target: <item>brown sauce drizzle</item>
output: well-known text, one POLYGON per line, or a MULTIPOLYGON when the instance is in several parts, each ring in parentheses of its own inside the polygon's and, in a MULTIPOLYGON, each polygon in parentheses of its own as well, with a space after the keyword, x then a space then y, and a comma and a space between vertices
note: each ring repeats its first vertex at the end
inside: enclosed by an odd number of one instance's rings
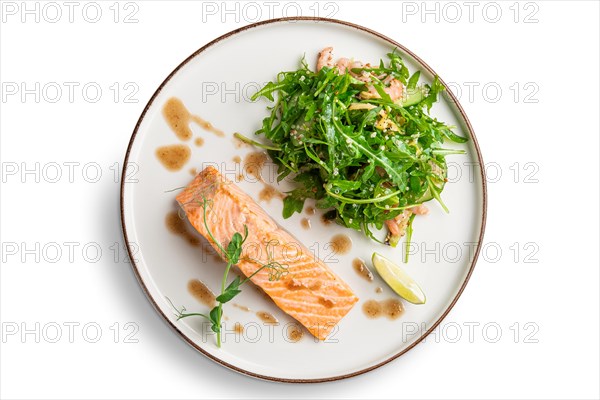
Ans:
POLYGON ((368 317, 372 319, 377 318, 381 316, 382 310, 382 306, 380 302, 374 300, 370 300, 363 304, 363 311, 367 317, 368 317))
POLYGON ((316 213, 316 208, 312 206, 309 206, 305 208, 305 212, 309 215, 315 215, 316 213))
POLYGON ((262 177, 261 172, 267 160, 267 153, 260 151, 255 151, 247 155, 244 160, 244 170, 247 174, 252 176, 260 181, 264 181, 262 177))
POLYGON ((224 263, 225 261, 218 253, 214 252, 212 252, 213 260, 218 263, 224 263))
POLYGON ((191 168, 189 171, 192 176, 196 176, 198 173, 197 169, 195 168, 191 168))
POLYGON ((384 302, 384 313, 387 318, 391 320, 394 320, 400 317, 404 313, 404 308, 400 300, 394 299, 390 299, 385 301, 384 302))
POLYGON ((242 335, 244 331, 244 329, 243 325, 238 322, 237 321, 234 325, 234 330, 237 336, 238 335, 242 335))
POLYGON ((209 131, 215 134, 216 136, 223 137, 225 136, 224 132, 216 128, 209 122, 197 116, 193 116, 193 121, 195 122, 201 127, 205 130, 209 131))
POLYGON ((349 236, 342 234, 338 234, 333 236, 330 242, 332 251, 336 254, 347 254, 351 250, 352 246, 352 241, 349 236))
POLYGON ((234 156, 233 159, 234 162, 239 164, 240 162, 241 164, 241 157, 239 156, 234 156))
POLYGON ((203 138, 199 137, 197 137, 194 142, 197 147, 199 147, 203 146, 205 142, 203 138))
POLYGON ((287 338, 292 342, 297 342, 301 340, 304 334, 304 333, 301 327, 296 324, 293 324, 288 326, 287 331, 287 338))
POLYGON ((368 268, 364 260, 363 260, 359 258, 355 258, 352 263, 354 269, 356 273, 368 281, 372 282, 374 279, 374 277, 372 273, 368 268))
POLYGON ((191 154, 191 149, 186 145, 177 144, 177 145, 162 146, 157 149, 155 154, 164 167, 168 170, 173 171, 180 171, 190 158, 191 154))
POLYGON ((234 302, 233 306, 242 310, 246 312, 250 312, 252 311, 249 307, 245 306, 235 303, 234 302))
POLYGON ((271 202, 269 201, 276 197, 280 199, 284 199, 285 195, 274 187, 272 185, 264 184, 264 188, 260 191, 259 195, 259 199, 262 201, 271 202))
POLYGON ((280 322, 273 315, 267 312, 264 311, 260 311, 255 314, 265 323, 268 324, 277 324, 280 322))
POLYGON ((180 99, 174 98, 170 98, 164 105, 162 110, 163 116, 171 129, 180 140, 189 140, 192 136, 192 132, 189 126, 191 119, 191 115, 180 99))
POLYGON ((193 279, 188 282, 188 291, 195 299, 209 307, 213 307, 216 305, 215 294, 201 281, 197 279, 193 279))
MULTIPOLYGON (((262 176, 262 170, 268 159, 267 153, 260 151, 255 151, 247 155, 244 160, 243 172, 250 176, 254 177, 258 181, 263 182, 264 186, 259 195, 259 200, 268 202, 274 198, 284 199, 287 195, 277 190, 274 186, 267 184, 262 176)), ((238 162, 235 158, 234 161, 238 162)))
POLYGON ((200 241, 199 237, 195 236, 188 227, 186 221, 180 217, 177 211, 172 211, 166 215, 165 222, 168 230, 172 233, 182 237, 184 239, 192 246, 199 246, 201 242, 200 241))
POLYGON ((391 320, 394 320, 400 317, 404 313, 404 308, 401 302, 397 299, 382 300, 384 301, 369 300, 363 304, 363 311, 367 317, 372 319, 384 316, 391 320))
POLYGON ((194 122, 204 129, 222 137, 224 134, 221 130, 217 129, 209 122, 196 115, 191 114, 180 99, 172 97, 164 104, 162 111, 164 118, 171 129, 180 140, 187 141, 192 137, 192 132, 189 126, 190 122, 194 122))
POLYGON ((377 287, 375 290, 375 292, 379 294, 382 293, 383 293, 383 288, 381 287, 377 287))
POLYGON ((308 230, 311 228, 311 224, 310 219, 306 218, 302 218, 300 222, 303 229, 308 230))

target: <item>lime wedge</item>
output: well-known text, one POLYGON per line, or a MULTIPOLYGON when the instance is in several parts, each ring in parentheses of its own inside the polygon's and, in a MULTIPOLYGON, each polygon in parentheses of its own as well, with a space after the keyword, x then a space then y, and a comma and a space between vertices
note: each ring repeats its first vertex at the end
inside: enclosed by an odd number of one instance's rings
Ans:
POLYGON ((397 265, 388 259, 375 252, 372 257, 373 264, 379 274, 382 278, 396 293, 409 302, 416 304, 424 304, 426 301, 426 297, 424 293, 415 281, 403 270, 397 265))

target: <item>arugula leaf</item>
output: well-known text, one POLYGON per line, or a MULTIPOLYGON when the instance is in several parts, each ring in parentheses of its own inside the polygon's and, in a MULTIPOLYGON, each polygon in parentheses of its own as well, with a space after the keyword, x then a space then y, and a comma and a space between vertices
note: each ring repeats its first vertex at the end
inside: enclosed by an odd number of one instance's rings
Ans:
POLYGON ((428 112, 436 101, 437 103, 438 95, 445 90, 445 87, 442 85, 437 76, 435 76, 433 81, 431 85, 425 85, 428 90, 428 95, 421 101, 420 105, 426 105, 428 112))
POLYGON ((361 186, 361 182, 357 181, 341 180, 334 180, 330 181, 330 183, 333 187, 337 188, 342 192, 350 191, 359 189, 361 186))
POLYGON ((408 81, 407 89, 415 89, 419 79, 420 75, 420 71, 416 71, 410 78, 408 81))
POLYGON ((282 214, 285 219, 289 218, 296 212, 301 213, 303 209, 306 198, 299 193, 294 190, 285 197, 283 201, 283 210, 282 214))

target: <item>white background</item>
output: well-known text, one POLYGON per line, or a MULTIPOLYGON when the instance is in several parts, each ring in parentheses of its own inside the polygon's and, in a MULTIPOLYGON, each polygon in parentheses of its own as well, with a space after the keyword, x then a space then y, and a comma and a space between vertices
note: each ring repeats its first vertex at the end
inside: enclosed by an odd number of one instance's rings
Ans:
MULTIPOLYGON (((595 1, 579 2, 437 2, 298 2, 284 9, 285 3, 228 3, 227 9, 239 11, 225 15, 222 3, 138 1, 132 5, 97 2, 103 13, 97 23, 87 22, 82 12, 86 2, 77 3, 70 23, 67 5, 57 2, 63 18, 52 24, 57 9, 38 2, 38 13, 22 15, 23 3, 3 1, 0 45, 2 190, 1 195, 1 301, 0 394, 2 398, 264 398, 274 397, 369 398, 599 398, 599 261, 598 257, 599 5, 595 1), (407 46, 428 63, 455 89, 476 131, 489 172, 489 210, 485 240, 490 252, 481 257, 469 284, 439 332, 396 361, 376 371, 345 381, 315 385, 289 385, 258 381, 227 370, 201 356, 174 334, 153 310, 134 277, 123 250, 119 216, 119 170, 134 126, 150 95, 177 64, 208 41, 231 30, 255 21, 258 8, 263 19, 285 15, 330 15, 375 29, 407 46), (96 84, 103 89, 98 102, 91 102, 96 84), (56 85, 62 87, 62 97, 54 103, 56 85), (74 82, 73 102, 65 82, 74 82), (103 335, 92 344, 96 326, 103 335), (22 98, 22 84, 33 91, 22 98), (58 325, 63 335, 53 344, 58 325), (66 163, 74 163, 72 181, 66 163), (56 166, 63 175, 55 184, 56 166), (129 13, 137 22, 123 23, 129 13), (92 87, 84 98, 82 86, 92 87), (97 167, 102 175, 93 183, 97 167), (35 83, 41 84, 36 100, 35 83)), ((87 7, 87 19, 94 19, 94 9, 87 7)))

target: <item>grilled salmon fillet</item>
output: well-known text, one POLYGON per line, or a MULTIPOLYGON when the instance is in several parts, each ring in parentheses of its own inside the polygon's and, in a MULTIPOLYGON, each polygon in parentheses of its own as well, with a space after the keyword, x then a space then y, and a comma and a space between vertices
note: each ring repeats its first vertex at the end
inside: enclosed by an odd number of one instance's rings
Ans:
POLYGON ((287 267, 288 273, 278 279, 270 280, 267 267, 250 279, 258 286, 285 312, 305 326, 310 333, 321 340, 325 340, 335 326, 352 308, 358 299, 348 285, 340 278, 322 261, 290 234, 269 217, 257 203, 234 184, 223 176, 214 168, 209 166, 197 175, 194 179, 177 197, 178 202, 197 231, 204 236, 218 252, 217 246, 210 237, 204 222, 204 199, 207 200, 206 220, 208 227, 216 240, 225 248, 235 232, 244 233, 244 225, 248 226, 248 238, 243 246, 242 256, 238 265, 243 274, 250 277, 261 265, 275 261, 287 267))

